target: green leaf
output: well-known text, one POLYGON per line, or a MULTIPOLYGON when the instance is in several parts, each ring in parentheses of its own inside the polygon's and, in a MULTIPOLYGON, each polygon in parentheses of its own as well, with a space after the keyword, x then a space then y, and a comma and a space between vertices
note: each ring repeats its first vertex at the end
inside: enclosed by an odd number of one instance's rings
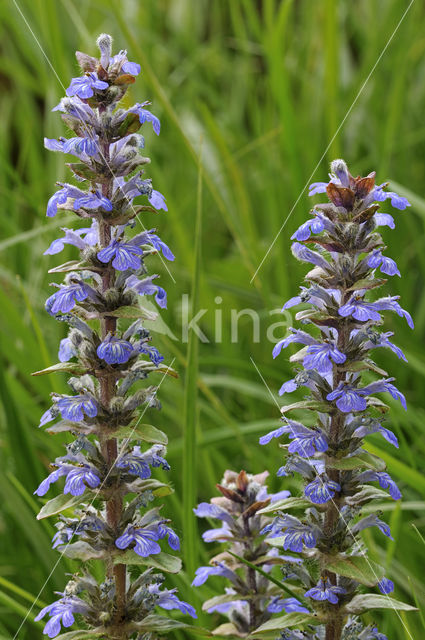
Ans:
POLYGON ((123 137, 129 134, 137 132, 140 128, 141 124, 138 115, 134 113, 129 113, 120 125, 118 132, 120 137, 123 137))
POLYGON ((81 496, 72 496, 61 494, 50 500, 44 505, 37 516, 38 520, 60 513, 77 505, 84 501, 90 500, 93 495, 92 493, 87 491, 81 496))
POLYGON ((362 289, 370 289, 378 287, 386 283, 388 281, 385 279, 375 279, 365 278, 355 282, 351 287, 346 290, 351 291, 362 289))
POLYGON ((129 425, 129 426, 121 428, 114 433, 114 437, 126 439, 128 438, 135 439, 139 439, 151 443, 166 445, 168 444, 168 438, 166 434, 152 425, 143 423, 137 424, 137 423, 133 426, 129 425))
POLYGON ((279 631, 287 628, 296 627, 309 624, 317 624, 317 617, 311 614, 292 612, 268 621, 252 632, 252 635, 256 636, 268 631, 279 631))
POLYGON ((329 403, 322 402, 313 400, 305 400, 301 401, 287 405, 281 407, 281 413, 284 414, 292 410, 296 410, 300 409, 305 410, 319 411, 325 413, 327 413, 333 410, 329 403))
POLYGON ((332 468, 342 470, 349 470, 361 467, 365 467, 379 471, 384 471, 386 468, 385 462, 380 458, 364 450, 362 453, 353 456, 349 456, 339 459, 333 459, 329 458, 327 461, 327 465, 332 468))
POLYGON ((162 616, 154 614, 152 614, 145 617, 143 621, 134 623, 134 627, 137 631, 150 632, 154 631, 159 632, 164 632, 173 631, 177 629, 182 629, 189 626, 185 623, 162 616))
POLYGON ((106 316, 128 319, 133 319, 142 318, 146 320, 154 321, 158 318, 158 314, 141 307, 137 306, 124 306, 120 308, 112 311, 105 312, 101 315, 106 316))
POLYGON ((62 373, 66 373, 76 375, 80 375, 85 374, 86 370, 81 364, 77 363, 67 362, 58 363, 47 368, 39 371, 37 371, 31 374, 33 376, 39 376, 57 372, 62 373))
POLYGON ((389 499, 391 496, 385 491, 377 487, 369 485, 361 485, 361 489, 355 495, 347 497, 346 500, 347 504, 355 505, 367 502, 376 499, 382 500, 383 499, 389 499))
POLYGON ((403 602, 397 600, 385 595, 381 595, 370 593, 366 594, 360 594, 355 596, 345 607, 347 612, 355 614, 361 613, 370 609, 391 609, 409 611, 417 611, 416 608, 403 602))
POLYGON ((180 558, 164 552, 151 556, 145 558, 138 555, 132 550, 128 550, 124 554, 114 555, 114 564, 138 565, 142 565, 156 568, 163 571, 176 574, 180 572, 182 568, 182 562, 180 558))
POLYGON ((76 270, 86 269, 90 266, 87 263, 76 260, 72 260, 55 267, 48 270, 48 273, 58 273, 75 271, 76 270))
POLYGON ((104 632, 100 631, 92 630, 78 630, 69 632, 56 636, 56 640, 83 640, 91 638, 95 638, 104 635, 104 632))
POLYGON ((78 541, 74 543, 58 546, 58 550, 66 556, 72 559, 79 559, 83 561, 94 559, 98 559, 104 557, 104 551, 95 550, 89 543, 82 541, 78 541))
POLYGON ((270 513, 282 510, 286 510, 294 508, 305 508, 311 506, 310 501, 300 497, 290 497, 285 499, 279 500, 265 507, 257 512, 259 514, 263 514, 270 513))
POLYGON ((71 170, 76 175, 87 180, 93 181, 99 181, 98 174, 92 171, 91 171, 89 167, 83 163, 65 163, 71 170))
POLYGON ((333 558, 328 556, 325 563, 326 569, 331 572, 354 580, 367 586, 375 586, 384 576, 385 571, 383 567, 367 558, 367 556, 342 556, 333 558))

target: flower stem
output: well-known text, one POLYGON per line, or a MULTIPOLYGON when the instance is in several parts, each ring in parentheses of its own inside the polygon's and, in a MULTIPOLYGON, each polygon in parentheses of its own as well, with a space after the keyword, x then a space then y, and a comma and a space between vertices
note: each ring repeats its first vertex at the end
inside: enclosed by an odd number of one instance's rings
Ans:
MULTIPOLYGON (((122 564, 114 565, 110 561, 106 566, 107 575, 115 580, 115 598, 116 602, 115 615, 115 621, 119 624, 124 620, 126 601, 126 565, 122 564)), ((118 526, 121 518, 123 505, 121 495, 117 494, 109 499, 106 503, 106 518, 108 524, 118 537, 118 526)), ((102 452, 106 465, 107 473, 114 467, 118 454, 118 443, 116 438, 111 438, 103 441, 102 446, 102 452)), ((107 409, 115 393, 116 376, 112 375, 102 377, 99 382, 102 402, 107 409)), ((115 334, 117 323, 116 317, 106 316, 101 319, 101 337, 103 341, 108 334, 115 334)), ((107 247, 111 240, 111 228, 109 224, 103 221, 99 221, 99 236, 101 248, 107 247)), ((102 293, 106 292, 113 284, 114 272, 109 265, 102 274, 102 293)), ((112 196, 112 179, 102 184, 102 195, 108 198, 112 196)), ((109 160, 109 144, 107 141, 102 147, 106 164, 109 160)))

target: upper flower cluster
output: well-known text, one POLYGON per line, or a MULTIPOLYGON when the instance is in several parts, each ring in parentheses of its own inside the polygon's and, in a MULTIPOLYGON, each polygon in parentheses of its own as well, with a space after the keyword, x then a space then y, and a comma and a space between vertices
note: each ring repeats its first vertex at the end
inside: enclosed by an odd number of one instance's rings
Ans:
MULTIPOLYGON (((395 585, 383 575, 383 569, 368 559, 358 534, 367 527, 376 527, 384 535, 391 538, 389 526, 381 520, 380 513, 362 514, 363 506, 374 499, 387 497, 386 489, 393 500, 401 499, 401 491, 386 470, 384 462, 363 448, 363 439, 370 434, 379 433, 394 446, 398 446, 397 437, 381 422, 389 408, 376 394, 386 393, 406 407, 405 397, 394 384, 394 380, 373 361, 372 356, 378 347, 389 349, 400 359, 406 360, 402 350, 391 341, 392 332, 382 331, 383 311, 393 311, 413 328, 411 315, 399 305, 398 296, 377 297, 373 291, 387 282, 383 276, 401 276, 396 262, 383 253, 386 248, 378 229, 382 226, 395 227, 393 216, 379 211, 380 203, 388 199, 394 207, 404 210, 409 204, 406 198, 385 190, 386 184, 375 185, 375 173, 355 178, 350 174, 344 161, 336 160, 331 167, 330 181, 311 184, 310 195, 326 193, 330 202, 315 205, 308 220, 293 235, 292 252, 297 259, 313 266, 300 293, 285 303, 283 309, 304 305, 295 318, 309 330, 292 329, 273 349, 274 358, 291 344, 301 345, 301 349, 290 358, 297 368, 294 377, 281 386, 280 396, 306 386, 309 394, 305 400, 281 408, 283 425, 259 439, 262 446, 285 434, 289 437, 284 465, 278 471, 279 477, 297 472, 305 479, 304 496, 295 505, 305 512, 296 517, 282 511, 264 530, 270 543, 310 559, 298 573, 298 592, 308 599, 316 615, 306 614, 300 625, 320 624, 317 633, 288 632, 281 637, 314 639, 325 637, 334 640, 351 637, 351 629, 355 627, 358 638, 386 638, 374 628, 365 628, 350 616, 381 605, 380 596, 372 594, 355 595, 361 586, 378 586, 386 599, 395 585), (295 409, 313 412, 306 425, 286 416, 295 409)), ((266 511, 287 509, 290 502, 283 500, 266 511)), ((407 608, 391 598, 391 606, 407 608)))

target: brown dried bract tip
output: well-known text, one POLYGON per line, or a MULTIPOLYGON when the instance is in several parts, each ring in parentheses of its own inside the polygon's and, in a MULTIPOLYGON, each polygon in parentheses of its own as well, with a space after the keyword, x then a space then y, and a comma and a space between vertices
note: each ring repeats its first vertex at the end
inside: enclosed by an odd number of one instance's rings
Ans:
POLYGON ((225 497, 234 502, 243 503, 244 501, 243 499, 237 492, 227 488, 219 484, 216 485, 217 488, 225 497))
POLYGON ((248 476, 244 470, 242 470, 237 477, 236 483, 239 490, 243 493, 245 493, 248 486, 249 482, 248 476))

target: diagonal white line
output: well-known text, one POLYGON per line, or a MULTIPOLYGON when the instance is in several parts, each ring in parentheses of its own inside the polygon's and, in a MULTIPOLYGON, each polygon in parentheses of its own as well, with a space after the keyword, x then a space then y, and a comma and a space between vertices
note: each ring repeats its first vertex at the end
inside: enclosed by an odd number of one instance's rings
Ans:
MULTIPOLYGON (((134 432, 150 405, 148 403, 141 413, 129 436, 127 438, 120 449, 117 457, 114 461, 108 472, 100 485, 96 490, 94 495, 90 503, 83 514, 82 519, 84 518, 98 496, 113 469, 121 458, 124 450, 128 443, 131 439, 134 432)), ((73 533, 58 558, 30 607, 15 634, 12 640, 16 640, 19 632, 25 623, 33 608, 63 557, 75 534, 73 533)), ((168 365, 154 392, 153 396, 156 396, 159 389, 172 366, 176 358, 173 358, 170 365, 168 365)))
MULTIPOLYGON (((250 357, 251 361, 262 381, 279 410, 280 411, 280 406, 255 362, 251 355, 250 357)), ((347 523, 338 506, 335 502, 331 496, 330 501, 336 509, 342 521, 346 527, 354 542, 357 546, 358 542, 351 531, 347 523)), ((408 628, 397 609, 392 604, 391 599, 388 594, 383 594, 388 600, 392 608, 402 623, 404 628, 411 640, 414 640, 408 628)), ((379 582, 379 578, 373 568, 366 553, 362 555, 368 564, 371 571, 378 583, 379 582)), ((312 461, 312 457, 307 455, 306 451, 303 445, 301 443, 301 448, 305 455, 302 457, 312 461)), ((319 473, 315 470, 320 481, 324 488, 324 483, 319 473)), ((297 436, 291 427, 292 435, 297 436)))
MULTIPOLYGON (((64 91, 66 92, 66 88, 55 69, 52 63, 35 34, 18 4, 16 0, 12 0, 12 1, 22 18, 43 55, 58 81, 64 91)), ((142 228, 146 232, 147 230, 143 224, 138 214, 136 214, 135 209, 131 200, 123 191, 122 187, 119 185, 118 187, 123 193, 125 199, 135 214, 135 217, 142 228)), ((97 144, 96 140, 92 138, 97 147, 98 152, 114 179, 116 178, 114 173, 99 144, 97 144)), ((159 250, 158 255, 162 263, 175 285, 176 282, 159 250)), ((80 119, 83 127, 90 138, 90 131, 82 116, 80 119)), ((81 109, 79 110, 77 106, 77 110, 82 113, 81 109)))
POLYGON ((252 283, 275 244, 277 240, 296 207, 318 168, 326 155, 357 102, 363 92, 379 63, 389 46, 415 0, 411 0, 395 28, 365 80, 337 129, 319 160, 314 168, 296 200, 270 245, 251 279, 250 284, 252 283))

